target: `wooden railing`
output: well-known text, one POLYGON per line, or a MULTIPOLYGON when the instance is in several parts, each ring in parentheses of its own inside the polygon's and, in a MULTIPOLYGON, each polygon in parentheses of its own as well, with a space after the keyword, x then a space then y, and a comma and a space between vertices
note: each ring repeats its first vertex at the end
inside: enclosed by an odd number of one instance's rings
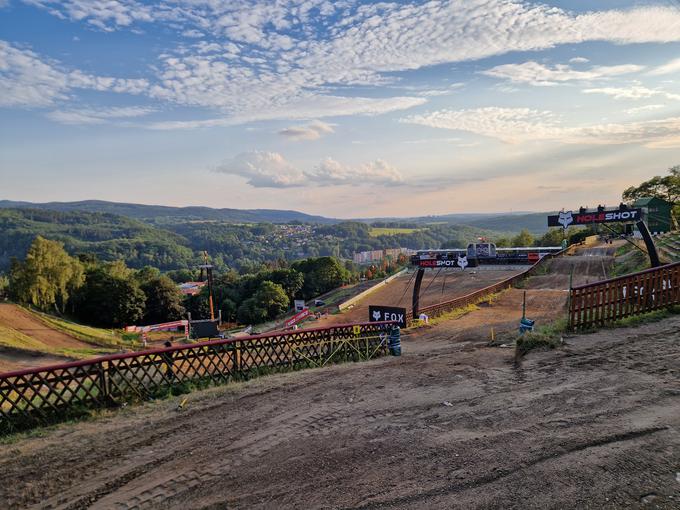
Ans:
POLYGON ((572 288, 569 300, 569 327, 575 330, 604 325, 620 319, 680 304, 680 262, 627 275, 572 288))
POLYGON ((184 392, 192 388, 241 380, 271 371, 323 366, 330 363, 365 360, 388 353, 387 331, 391 326, 391 322, 373 322, 259 335, 235 339, 220 340, 138 352, 107 356, 74 362, 0 374, 0 434, 58 421, 84 413, 91 409, 120 405, 125 402, 145 399, 173 392, 184 392))

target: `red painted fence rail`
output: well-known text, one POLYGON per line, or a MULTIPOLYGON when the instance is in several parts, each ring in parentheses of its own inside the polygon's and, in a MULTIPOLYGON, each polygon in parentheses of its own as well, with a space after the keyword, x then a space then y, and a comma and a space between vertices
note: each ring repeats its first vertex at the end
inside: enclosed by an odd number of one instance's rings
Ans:
POLYGON ((271 371, 323 366, 329 363, 370 359, 387 353, 387 332, 392 322, 372 322, 258 335, 235 339, 219 340, 109 356, 0 374, 0 434, 51 423, 82 414, 92 409, 114 406, 130 401, 143 400, 171 392, 186 391, 193 386, 199 387, 244 379, 271 371))
POLYGON ((680 262, 656 268, 576 287, 570 291, 569 320, 570 328, 576 330, 605 325, 620 319, 680 304, 680 262))

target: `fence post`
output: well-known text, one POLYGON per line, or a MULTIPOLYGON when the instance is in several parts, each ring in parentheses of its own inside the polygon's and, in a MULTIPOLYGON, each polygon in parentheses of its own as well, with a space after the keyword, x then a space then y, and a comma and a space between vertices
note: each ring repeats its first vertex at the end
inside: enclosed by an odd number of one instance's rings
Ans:
POLYGON ((104 403, 110 403, 110 390, 108 382, 107 371, 104 367, 104 363, 107 363, 103 361, 98 364, 98 373, 99 391, 104 403))

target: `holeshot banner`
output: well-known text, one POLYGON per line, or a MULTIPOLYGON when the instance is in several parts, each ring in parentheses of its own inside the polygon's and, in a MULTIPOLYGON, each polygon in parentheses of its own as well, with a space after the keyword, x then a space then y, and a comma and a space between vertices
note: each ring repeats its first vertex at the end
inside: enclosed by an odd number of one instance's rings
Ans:
POLYGON ((597 211, 587 211, 582 213, 569 211, 565 212, 561 212, 557 215, 552 215, 548 216, 548 227, 561 227, 566 228, 572 225, 576 226, 597 223, 624 222, 638 222, 641 218, 642 210, 638 208, 632 209, 620 209, 616 209, 597 211))

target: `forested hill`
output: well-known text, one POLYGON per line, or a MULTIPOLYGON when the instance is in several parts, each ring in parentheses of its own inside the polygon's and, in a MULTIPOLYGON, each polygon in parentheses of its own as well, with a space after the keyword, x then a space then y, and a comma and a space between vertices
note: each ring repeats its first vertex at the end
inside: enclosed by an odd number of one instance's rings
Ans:
POLYGON ((150 265, 163 269, 171 269, 188 266, 194 263, 195 255, 187 240, 180 235, 148 225, 135 219, 111 214, 79 212, 69 212, 32 209, 0 209, 0 271, 7 270, 12 257, 23 258, 29 246, 36 236, 40 235, 46 238, 63 242, 67 251, 72 254, 87 253, 106 261, 123 259, 132 267, 141 267, 150 265))
POLYGON ((191 207, 177 207, 110 202, 97 200, 92 200, 73 202, 60 202, 36 203, 4 200, 0 200, 0 208, 31 209, 40 209, 47 210, 114 214, 153 223, 163 223, 175 221, 220 221, 230 223, 287 223, 291 221, 296 221, 308 223, 327 224, 337 223, 339 220, 306 214, 299 211, 262 209, 246 210, 236 209, 203 207, 199 206, 191 207))
POLYGON ((287 224, 259 223, 236 224, 224 221, 175 220, 153 224, 115 214, 35 209, 0 209, 0 272, 7 271, 12 257, 24 258, 27 249, 37 235, 62 242, 70 255, 87 254, 104 261, 124 260, 129 267, 138 268, 148 265, 164 270, 194 268, 201 263, 203 249, 208 251, 212 261, 220 270, 231 268, 244 272, 257 272, 263 263, 271 263, 281 259, 292 261, 309 257, 332 256, 351 259, 354 252, 397 247, 420 249, 447 247, 462 247, 482 236, 496 238, 509 233, 458 225, 439 223, 420 225, 394 223, 371 226, 361 222, 343 222, 332 225, 291 223, 287 224))

